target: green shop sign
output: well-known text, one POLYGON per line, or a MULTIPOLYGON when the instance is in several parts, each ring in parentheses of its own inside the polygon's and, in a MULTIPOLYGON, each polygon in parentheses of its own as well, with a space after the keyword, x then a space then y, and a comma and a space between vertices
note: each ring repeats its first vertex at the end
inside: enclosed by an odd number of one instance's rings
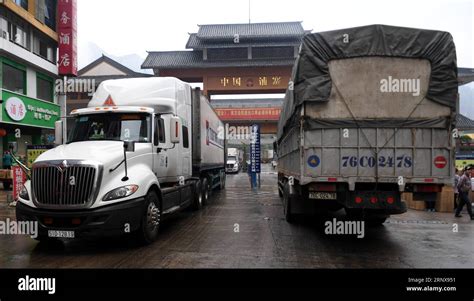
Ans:
POLYGON ((1 121, 5 123, 19 124, 23 125, 54 129, 55 122, 60 119, 60 107, 55 104, 27 97, 23 95, 6 90, 2 90, 2 116, 1 121))

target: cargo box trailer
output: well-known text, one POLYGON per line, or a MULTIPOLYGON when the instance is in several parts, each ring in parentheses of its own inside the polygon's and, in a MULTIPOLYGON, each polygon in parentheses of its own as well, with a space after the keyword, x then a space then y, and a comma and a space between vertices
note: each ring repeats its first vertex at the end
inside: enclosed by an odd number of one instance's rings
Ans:
POLYGON ((305 35, 286 95, 279 124, 277 146, 278 152, 279 192, 282 197, 287 221, 293 221, 295 214, 305 214, 344 208, 348 214, 381 224, 389 215, 404 213, 407 209, 400 193, 407 191, 422 195, 426 200, 434 200, 444 185, 452 185, 454 173, 454 154, 455 146, 453 135, 455 117, 458 100, 456 54, 452 36, 446 32, 378 25, 374 25, 305 35))

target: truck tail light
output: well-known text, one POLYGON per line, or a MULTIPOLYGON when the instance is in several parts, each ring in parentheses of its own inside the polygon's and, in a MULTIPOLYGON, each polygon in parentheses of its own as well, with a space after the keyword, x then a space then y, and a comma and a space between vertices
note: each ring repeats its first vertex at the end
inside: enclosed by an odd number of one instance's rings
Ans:
POLYGON ((389 196, 387 199, 387 203, 390 204, 394 204, 395 200, 396 199, 392 196, 389 196))
POLYGON ((358 195, 355 199, 355 203, 357 204, 361 204, 363 201, 364 200, 360 197, 358 195))
POLYGON ((370 198, 370 202, 373 204, 376 204, 378 202, 378 198, 374 196, 370 198))

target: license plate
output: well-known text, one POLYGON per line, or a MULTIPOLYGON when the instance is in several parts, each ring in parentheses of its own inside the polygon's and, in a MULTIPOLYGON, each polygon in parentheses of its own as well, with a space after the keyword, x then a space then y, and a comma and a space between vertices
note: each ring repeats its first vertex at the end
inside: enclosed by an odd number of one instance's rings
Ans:
POLYGON ((75 238, 75 232, 73 231, 69 231, 53 230, 49 230, 48 233, 48 237, 53 238, 75 238))
POLYGON ((337 193, 318 192, 309 192, 309 198, 312 199, 329 200, 336 200, 337 198, 337 193))

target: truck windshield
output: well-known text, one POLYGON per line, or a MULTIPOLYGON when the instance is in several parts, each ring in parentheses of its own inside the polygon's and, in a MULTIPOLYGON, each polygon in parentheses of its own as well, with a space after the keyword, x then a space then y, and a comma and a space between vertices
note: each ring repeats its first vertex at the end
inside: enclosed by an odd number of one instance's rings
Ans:
POLYGON ((69 135, 68 143, 86 141, 108 140, 117 141, 131 141, 147 143, 151 141, 151 117, 149 114, 137 113, 108 113, 106 114, 98 114, 82 115, 77 117, 69 135))

